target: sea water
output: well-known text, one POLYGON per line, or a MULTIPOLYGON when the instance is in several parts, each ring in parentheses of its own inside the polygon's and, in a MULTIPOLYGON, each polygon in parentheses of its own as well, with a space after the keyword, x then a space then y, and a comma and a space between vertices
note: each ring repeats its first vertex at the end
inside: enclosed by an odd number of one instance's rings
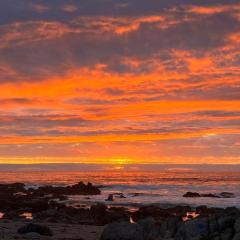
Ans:
POLYGON ((240 207, 240 176, 239 172, 210 171, 189 171, 181 170, 176 171, 172 170, 168 171, 119 171, 29 171, 0 171, 0 183, 4 183, 21 182, 25 183, 27 187, 37 187, 41 185, 49 185, 64 186, 74 184, 80 181, 86 182, 90 182, 101 187, 102 194, 95 196, 70 196, 69 204, 77 205, 78 204, 88 204, 96 202, 101 202, 113 205, 126 206, 135 206, 151 204, 166 205, 190 205, 195 206, 204 205, 216 207, 224 207, 233 206, 240 207), (230 192, 234 194, 235 198, 186 198, 182 195, 189 191, 193 192, 218 194, 222 192, 230 192), (106 202, 108 194, 116 194, 113 202, 106 202), (119 198, 117 193, 122 193, 125 198, 119 198))

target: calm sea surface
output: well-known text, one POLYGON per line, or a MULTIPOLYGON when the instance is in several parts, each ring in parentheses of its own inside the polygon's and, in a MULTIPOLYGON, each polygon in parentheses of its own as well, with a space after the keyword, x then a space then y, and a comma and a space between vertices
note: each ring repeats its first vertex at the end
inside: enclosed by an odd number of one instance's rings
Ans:
POLYGON ((152 203, 163 204, 178 204, 203 205, 224 207, 229 206, 235 206, 240 207, 240 176, 239 172, 202 172, 182 171, 169 171, 147 172, 126 172, 122 171, 116 172, 97 171, 97 172, 65 171, 58 172, 50 171, 43 172, 35 171, 0 172, 0 183, 23 182, 29 186, 50 185, 68 185, 76 183, 80 181, 91 182, 97 185, 103 185, 102 194, 98 196, 91 196, 89 200, 84 196, 74 196, 70 198, 70 203, 74 204, 94 202, 104 202, 109 193, 123 193, 127 198, 116 198, 113 204, 120 205, 139 205, 152 203), (194 191, 202 193, 210 193, 231 192, 235 194, 235 198, 224 199, 216 198, 183 198, 182 195, 188 191, 194 191))

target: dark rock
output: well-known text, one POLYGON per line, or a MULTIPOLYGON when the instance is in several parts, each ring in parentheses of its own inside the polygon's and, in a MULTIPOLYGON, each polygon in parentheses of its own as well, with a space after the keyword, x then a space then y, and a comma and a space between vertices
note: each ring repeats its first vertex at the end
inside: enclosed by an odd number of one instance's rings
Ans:
POLYGON ((192 198, 197 197, 201 197, 201 195, 199 193, 195 192, 188 192, 184 194, 183 197, 191 197, 192 198))
POLYGON ((51 200, 51 202, 50 200, 48 204, 50 208, 59 209, 64 208, 67 206, 63 203, 62 203, 55 201, 51 200))
POLYGON ((235 232, 238 233, 240 232, 240 217, 235 221, 234 228, 235 232))
POLYGON ((50 228, 46 226, 37 224, 30 223, 18 229, 18 233, 20 234, 24 234, 32 232, 38 233, 38 234, 46 236, 52 236, 53 234, 50 228))
POLYGON ((46 211, 40 212, 34 215, 34 219, 42 221, 44 220, 46 221, 63 223, 80 224, 87 224, 104 225, 110 223, 114 221, 121 221, 123 220, 128 222, 130 215, 127 209, 123 208, 108 208, 103 204, 95 204, 89 209, 84 207, 82 208, 77 208, 70 206, 66 206, 62 208, 58 208, 50 209, 46 211))
POLYGON ((189 221, 185 222, 179 226, 179 227, 175 236, 176 239, 187 239, 185 240, 192 239, 203 239, 208 236, 209 232, 208 227, 208 219, 206 218, 202 218, 200 219, 196 219, 189 221))
POLYGON ((123 193, 114 193, 113 195, 117 198, 126 198, 123 193))
POLYGON ((207 193, 202 194, 195 192, 188 192, 184 194, 183 197, 203 197, 218 198, 230 198, 234 197, 234 194, 232 193, 227 192, 223 192, 219 194, 207 193))
POLYGON ((235 207, 227 207, 224 211, 226 214, 231 215, 238 215, 240 218, 240 209, 239 209, 235 207))
POLYGON ((108 209, 108 211, 106 215, 106 220, 105 218, 106 223, 109 223, 119 221, 117 222, 122 221, 129 221, 130 217, 130 213, 129 213, 128 209, 127 209, 123 207, 112 207, 108 209))
POLYGON ((68 197, 65 195, 55 194, 51 197, 54 199, 58 199, 60 201, 64 201, 68 200, 68 197))
POLYGON ((220 231, 221 230, 229 228, 232 228, 234 224, 235 220, 236 219, 232 216, 221 216, 223 217, 219 217, 217 221, 218 223, 220 231))
POLYGON ((219 231, 219 227, 216 216, 211 216, 209 219, 209 231, 210 233, 214 233, 219 231))
POLYGON ((233 198, 236 196, 232 193, 228 192, 223 192, 219 194, 221 196, 219 197, 226 198, 233 198))
POLYGON ((58 213, 58 210, 56 209, 48 209, 50 210, 43 211, 38 213, 34 215, 34 219, 41 220, 41 221, 43 220, 47 221, 49 218, 56 217, 58 213))
POLYGON ((22 209, 26 209, 29 212, 35 213, 39 212, 44 211, 50 208, 61 208, 66 206, 62 203, 54 203, 53 200, 57 198, 62 201, 64 201, 68 198, 64 195, 92 195, 101 193, 99 189, 94 186, 91 183, 85 184, 81 182, 72 186, 62 187, 44 186, 37 189, 30 189, 26 190, 25 185, 21 183, 9 184, 0 184, 0 212, 7 212, 18 211, 22 209))
POLYGON ((133 197, 137 197, 142 195, 142 193, 131 193, 132 198, 133 197))
POLYGON ((235 234, 233 238, 233 240, 240 240, 240 232, 239 232, 235 234))
POLYGON ((32 232, 24 234, 24 240, 28 240, 26 239, 33 240, 41 240, 42 238, 43 237, 39 234, 34 232, 32 232))
POLYGON ((114 199, 113 194, 109 194, 108 198, 104 201, 114 201, 114 199))
POLYGON ((191 207, 189 206, 174 206, 176 207, 172 207, 165 210, 173 215, 177 216, 181 216, 181 217, 185 215, 187 212, 191 212, 193 211, 191 207))
POLYGON ((152 217, 156 220, 163 217, 162 215, 164 214, 165 216, 164 210, 158 207, 154 206, 142 206, 144 207, 140 207, 138 211, 133 213, 132 216, 133 220, 136 222, 142 219, 149 218, 147 217, 152 217))
POLYGON ((176 234, 178 227, 178 226, 182 221, 180 217, 172 217, 163 222, 160 228, 160 235, 162 238, 166 238, 167 239, 171 238, 176 234))
POLYGON ((93 205, 91 206, 90 211, 94 216, 100 216, 100 217, 105 215, 106 214, 107 206, 103 204, 99 203, 95 205, 93 205))
POLYGON ((200 197, 204 197, 215 198, 219 198, 221 197, 215 194, 209 193, 205 194, 200 194, 200 197))
POLYGON ((200 206, 196 208, 196 213, 199 214, 201 215, 199 216, 209 216, 215 214, 218 210, 215 208, 207 208, 209 207, 202 205, 204 206, 200 206))
POLYGON ((78 224, 78 223, 87 224, 93 224, 94 222, 93 216, 92 218, 90 215, 89 210, 81 209, 76 209, 72 207, 64 207, 66 208, 58 209, 50 209, 46 211, 41 212, 34 215, 34 219, 38 221, 41 221, 59 223, 78 224))
POLYGON ((92 183, 85 184, 82 182, 80 182, 76 184, 71 186, 62 187, 44 186, 37 188, 39 189, 34 190, 34 194, 37 195, 46 195, 50 194, 57 195, 97 195, 101 193, 101 191, 96 187, 91 184, 92 183))
POLYGON ((222 232, 220 236, 221 236, 221 240, 231 240, 233 236, 233 230, 230 228, 225 229, 223 232, 222 232))
POLYGON ((49 199, 47 198, 45 199, 29 200, 27 204, 30 209, 31 212, 38 212, 46 210, 49 208, 49 199))
POLYGON ((24 219, 24 217, 20 216, 20 214, 14 211, 12 211, 8 212, 4 213, 4 214, 2 218, 2 219, 15 220, 24 219))
POLYGON ((140 225, 136 224, 131 224, 126 222, 123 222, 119 223, 113 223, 106 226, 101 236, 100 240, 144 240, 144 233, 143 229, 140 225))
POLYGON ((198 214, 202 214, 209 213, 209 208, 207 206, 203 205, 196 207, 196 213, 198 214))
POLYGON ((0 192, 5 194, 9 193, 12 194, 22 192, 24 193, 25 191, 26 193, 25 184, 21 183, 13 183, 11 184, 0 184, 0 192))
POLYGON ((145 218, 147 219, 140 220, 137 224, 141 227, 143 231, 143 235, 144 239, 156 239, 158 238, 160 233, 159 230, 160 230, 158 224, 157 226, 153 218, 145 218))

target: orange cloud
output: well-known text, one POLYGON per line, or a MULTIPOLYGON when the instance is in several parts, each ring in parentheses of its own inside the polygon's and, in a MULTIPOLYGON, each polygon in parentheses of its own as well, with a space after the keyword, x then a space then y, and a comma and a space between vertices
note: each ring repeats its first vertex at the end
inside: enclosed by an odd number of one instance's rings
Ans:
MULTIPOLYGON (((149 17, 145 17, 133 19, 126 19, 122 22, 125 22, 123 26, 118 26, 115 30, 116 33, 122 35, 120 34, 125 34, 130 32, 138 30, 141 24, 148 23, 158 23, 165 22, 165 18, 162 16, 147 16, 149 17)), ((121 20, 123 20, 122 18, 121 20)))
POLYGON ((97 142, 125 142, 148 141, 154 141, 174 139, 180 139, 204 137, 212 136, 214 131, 214 135, 235 134, 240 134, 240 130, 230 129, 216 129, 212 130, 210 134, 209 131, 205 130, 197 132, 181 133, 154 134, 142 134, 134 135, 136 134, 120 135, 113 135, 115 134, 108 135, 86 136, 56 137, 47 136, 29 137, 21 136, 12 137, 2 136, 0 142, 0 143, 5 144, 26 144, 58 143, 58 144, 63 143, 68 143, 97 142))
POLYGON ((12 158, 23 157, 21 162, 29 162, 31 158, 43 156, 48 161, 61 161, 112 162, 119 165, 121 161, 130 162, 161 162, 166 161, 183 163, 185 158, 193 162, 204 162, 203 158, 213 162, 237 162, 239 154, 240 93, 239 78, 239 4, 203 5, 173 5, 169 3, 163 9, 156 1, 156 9, 132 9, 130 4, 114 4, 113 14, 108 14, 97 6, 93 14, 86 6, 60 4, 54 8, 52 4, 28 6, 28 11, 34 11, 36 16, 16 17, 0 25, 0 85, 1 89, 0 104, 0 156, 12 158), (56 160, 62 156, 72 158, 56 160))
POLYGON ((220 4, 217 6, 194 6, 190 7, 189 11, 193 13, 199 14, 210 15, 225 12, 229 11, 233 11, 235 12, 240 10, 240 4, 220 4))

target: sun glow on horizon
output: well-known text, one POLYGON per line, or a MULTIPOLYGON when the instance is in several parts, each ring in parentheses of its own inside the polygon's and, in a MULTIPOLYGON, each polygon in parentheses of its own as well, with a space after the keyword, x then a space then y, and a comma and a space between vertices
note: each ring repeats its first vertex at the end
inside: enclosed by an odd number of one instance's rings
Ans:
POLYGON ((217 162, 214 157, 206 158, 200 158, 198 159, 177 157, 173 158, 169 158, 167 157, 159 159, 157 158, 153 159, 141 158, 143 159, 123 158, 101 158, 103 159, 95 158, 91 158, 93 159, 88 158, 82 159, 84 158, 68 157, 36 157, 34 158, 30 157, 28 158, 24 157, 0 158, 0 159, 0 164, 8 164, 12 165, 17 164, 15 165, 21 164, 26 165, 49 164, 79 164, 108 165, 112 167, 110 168, 121 170, 119 169, 124 169, 124 166, 129 165, 136 165, 138 164, 143 165, 160 164, 158 165, 165 164, 180 164, 178 165, 191 164, 195 165, 198 164, 240 164, 240 157, 236 158, 237 157, 219 157, 217 162))

